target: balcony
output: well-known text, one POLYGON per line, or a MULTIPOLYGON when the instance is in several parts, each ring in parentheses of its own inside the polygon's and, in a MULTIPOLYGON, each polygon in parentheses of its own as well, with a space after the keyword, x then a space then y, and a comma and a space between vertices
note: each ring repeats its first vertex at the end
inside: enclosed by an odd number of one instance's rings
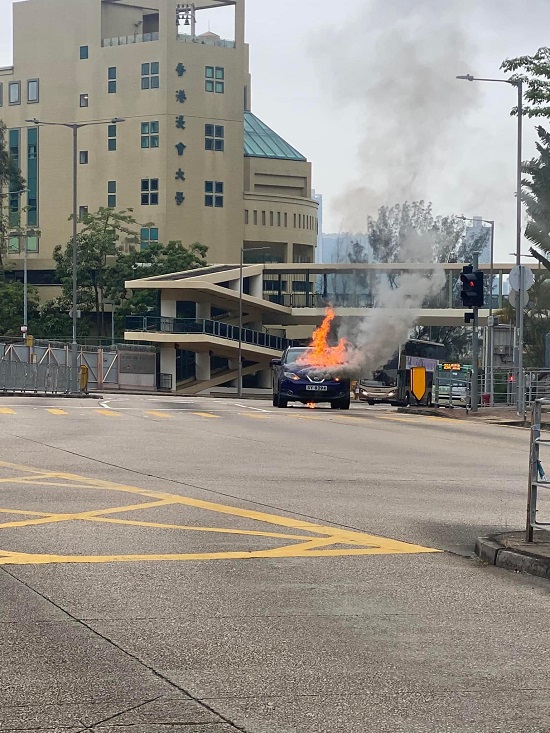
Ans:
MULTIPOLYGON (((239 328, 222 322, 206 319, 184 319, 167 317, 137 316, 127 316, 126 321, 125 332, 184 334, 206 335, 228 340, 234 342, 239 340, 239 328)), ((243 328, 241 332, 241 340, 243 344, 276 350, 281 352, 294 343, 288 339, 249 329, 243 328)))
POLYGON ((160 37, 159 32, 150 32, 152 33, 138 34, 133 34, 128 36, 124 36, 102 39, 102 47, 120 46, 146 42, 158 41, 160 37))

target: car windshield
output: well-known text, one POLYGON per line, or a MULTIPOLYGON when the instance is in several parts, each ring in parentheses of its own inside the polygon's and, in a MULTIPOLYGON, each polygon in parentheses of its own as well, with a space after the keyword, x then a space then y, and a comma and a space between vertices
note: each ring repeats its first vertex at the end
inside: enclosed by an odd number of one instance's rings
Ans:
POLYGON ((301 357, 305 354, 311 351, 311 349, 307 347, 293 347, 288 350, 283 363, 288 364, 296 362, 297 359, 301 357))

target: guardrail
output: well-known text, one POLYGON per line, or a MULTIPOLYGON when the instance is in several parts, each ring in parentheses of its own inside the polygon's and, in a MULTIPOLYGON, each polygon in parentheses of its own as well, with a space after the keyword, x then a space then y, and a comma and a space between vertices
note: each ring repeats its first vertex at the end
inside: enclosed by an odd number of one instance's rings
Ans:
POLYGON ((25 363, 6 361, 0 361, 0 390, 4 392, 10 392, 56 394, 68 394, 71 390, 71 382, 70 378, 71 368, 54 364, 25 363))
MULTIPOLYGON (((169 317, 135 316, 127 316, 126 321, 126 331, 184 334, 204 334, 234 341, 239 341, 239 327, 208 319, 181 319, 169 317)), ((268 348, 282 352, 289 346, 293 344, 291 340, 244 328, 240 331, 242 343, 268 348)))
POLYGON ((542 425, 543 407, 550 406, 550 399, 542 398, 535 401, 532 408, 531 419, 529 466, 529 477, 527 507, 526 542, 533 542, 534 529, 544 529, 550 527, 550 522, 539 521, 537 517, 538 507, 538 488, 550 488, 550 481, 546 476, 540 458, 540 445, 550 445, 550 437, 542 438, 542 425))

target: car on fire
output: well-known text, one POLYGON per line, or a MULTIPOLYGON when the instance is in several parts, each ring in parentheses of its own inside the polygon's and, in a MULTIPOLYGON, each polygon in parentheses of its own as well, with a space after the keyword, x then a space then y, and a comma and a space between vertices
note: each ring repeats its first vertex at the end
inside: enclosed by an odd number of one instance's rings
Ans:
POLYGON ((273 407, 286 408, 289 402, 300 402, 304 404, 330 402, 331 408, 347 410, 350 406, 350 379, 325 373, 317 366, 313 366, 307 363, 307 355, 311 350, 307 347, 288 347, 281 358, 272 360, 273 376, 273 407))

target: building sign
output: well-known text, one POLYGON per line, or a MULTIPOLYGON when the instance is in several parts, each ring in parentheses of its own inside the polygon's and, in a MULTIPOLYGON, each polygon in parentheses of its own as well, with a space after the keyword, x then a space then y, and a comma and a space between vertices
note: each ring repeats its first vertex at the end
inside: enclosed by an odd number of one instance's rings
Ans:
POLYGON ((442 370, 445 371, 460 371, 461 369, 461 364, 457 363, 443 363, 442 366, 442 370))

